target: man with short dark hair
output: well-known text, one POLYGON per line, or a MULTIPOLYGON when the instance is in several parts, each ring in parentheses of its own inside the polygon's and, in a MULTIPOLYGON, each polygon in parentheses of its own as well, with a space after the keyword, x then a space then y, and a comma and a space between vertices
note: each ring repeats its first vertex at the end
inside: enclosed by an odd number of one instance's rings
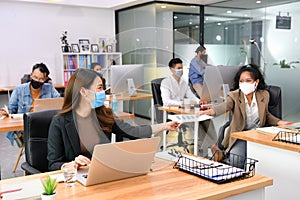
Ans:
MULTIPOLYGON (((169 68, 171 72, 170 76, 162 80, 160 90, 161 88, 161 95, 164 106, 183 106, 183 98, 188 98, 192 104, 200 104, 200 99, 196 97, 189 87, 187 82, 182 78, 183 72, 183 67, 182 60, 178 58, 172 58, 169 63, 169 68)), ((208 147, 212 145, 216 140, 217 137, 214 125, 211 120, 206 120, 199 123, 199 145, 201 150, 200 155, 203 156, 207 156, 208 152, 208 147)))
POLYGON ((200 45, 195 51, 196 55, 191 61, 190 63, 189 76, 189 80, 196 92, 199 97, 201 98, 201 94, 204 78, 206 64, 203 59, 206 54, 206 49, 204 46, 200 45))
MULTIPOLYGON (((18 85, 13 91, 10 98, 9 103, 9 107, 11 114, 30 112, 34 111, 33 110, 35 99, 52 98, 57 98, 61 96, 54 87, 50 84, 44 82, 48 79, 49 71, 46 65, 42 63, 33 65, 32 72, 30 76, 31 80, 30 82, 18 85)), ((13 135, 14 132, 7 132, 7 137, 11 142, 13 146, 14 139, 13 135)), ((4 113, 2 109, 1 114, 4 115, 8 115, 8 113, 4 113)))

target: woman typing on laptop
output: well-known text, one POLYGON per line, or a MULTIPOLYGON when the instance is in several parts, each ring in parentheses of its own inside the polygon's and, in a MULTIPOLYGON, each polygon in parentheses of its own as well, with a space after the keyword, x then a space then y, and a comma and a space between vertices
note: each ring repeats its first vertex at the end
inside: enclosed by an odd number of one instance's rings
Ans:
POLYGON ((49 129, 48 144, 48 154, 47 158, 49 162, 49 170, 57 170, 61 168, 61 166, 73 161, 79 166, 90 164, 90 159, 92 155, 93 149, 96 144, 100 144, 109 143, 113 132, 116 136, 116 141, 122 141, 123 137, 126 137, 130 139, 145 138, 164 130, 177 130, 180 124, 176 122, 170 122, 163 124, 137 126, 133 126, 125 122, 114 117, 112 109, 104 107, 104 102, 106 97, 101 78, 97 73, 91 70, 82 69, 78 69, 72 76, 65 91, 64 102, 61 112, 53 118, 49 129))

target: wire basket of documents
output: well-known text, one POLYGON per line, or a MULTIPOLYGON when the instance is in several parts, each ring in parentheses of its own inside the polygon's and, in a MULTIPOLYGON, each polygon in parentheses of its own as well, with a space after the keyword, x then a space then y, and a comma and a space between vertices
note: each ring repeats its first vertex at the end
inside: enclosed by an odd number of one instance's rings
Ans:
POLYGON ((178 168, 178 169, 189 173, 206 179, 216 183, 223 183, 242 179, 251 177, 255 175, 255 166, 258 161, 250 158, 245 158, 235 154, 229 154, 225 161, 226 162, 216 162, 212 160, 197 156, 185 153, 181 153, 181 154, 176 164, 175 162, 174 168, 178 168))
POLYGON ((300 131, 298 130, 292 130, 288 131, 288 130, 286 131, 281 131, 275 135, 275 138, 274 136, 273 141, 279 141, 289 143, 298 144, 299 146, 300 142, 300 131))

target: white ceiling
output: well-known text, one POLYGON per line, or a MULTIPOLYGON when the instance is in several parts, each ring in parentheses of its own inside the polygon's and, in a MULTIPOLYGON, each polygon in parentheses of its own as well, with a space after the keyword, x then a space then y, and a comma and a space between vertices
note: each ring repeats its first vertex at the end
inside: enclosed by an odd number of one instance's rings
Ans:
MULTIPOLYGON (((298 1, 300 0, 261 0, 262 4, 255 4, 256 0, 163 0, 162 2, 173 2, 190 4, 201 5, 208 5, 222 7, 236 8, 249 9, 254 9, 258 8, 284 4, 298 1)), ((156 0, 13 0, 16 1, 39 3, 57 4, 66 5, 79 6, 90 7, 103 8, 118 9, 147 2, 152 2, 156 0)))

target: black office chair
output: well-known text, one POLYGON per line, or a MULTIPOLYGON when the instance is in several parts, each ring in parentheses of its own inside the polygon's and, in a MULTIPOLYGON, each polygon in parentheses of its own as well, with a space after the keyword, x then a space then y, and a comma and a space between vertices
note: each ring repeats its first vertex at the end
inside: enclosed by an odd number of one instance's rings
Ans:
POLYGON ((47 144, 48 140, 48 132, 51 121, 54 115, 56 115, 60 110, 47 110, 43 111, 26 113, 24 115, 24 138, 25 154, 26 162, 22 163, 21 167, 25 172, 26 175, 35 174, 49 171, 48 168, 47 152, 48 152, 47 144))
MULTIPOLYGON (((158 123, 162 123, 163 121, 163 112, 162 110, 158 110, 158 107, 163 106, 163 102, 161 96, 161 91, 160 89, 161 83, 164 78, 158 78, 151 81, 151 88, 154 102, 156 121, 158 123)), ((191 144, 186 141, 183 141, 183 134, 185 133, 186 129, 186 125, 182 124, 179 128, 178 133, 178 138, 177 143, 172 144, 167 146, 167 148, 175 146, 183 147, 184 151, 189 152, 188 148, 186 148, 190 145, 194 145, 191 143, 191 144)), ((161 149, 163 148, 161 145, 161 149)), ((168 135, 168 132, 167 133, 168 135)))
MULTIPOLYGON (((270 98, 268 106, 268 109, 271 114, 280 119, 282 119, 282 105, 281 88, 278 86, 277 86, 270 85, 266 87, 266 89, 269 93, 270 98)), ((221 144, 224 138, 225 130, 230 124, 231 118, 231 116, 230 116, 228 121, 223 125, 221 126, 219 130, 219 134, 217 142, 218 147, 222 150, 222 144, 221 144)), ((268 124, 264 125, 267 126, 271 126, 268 124)))

